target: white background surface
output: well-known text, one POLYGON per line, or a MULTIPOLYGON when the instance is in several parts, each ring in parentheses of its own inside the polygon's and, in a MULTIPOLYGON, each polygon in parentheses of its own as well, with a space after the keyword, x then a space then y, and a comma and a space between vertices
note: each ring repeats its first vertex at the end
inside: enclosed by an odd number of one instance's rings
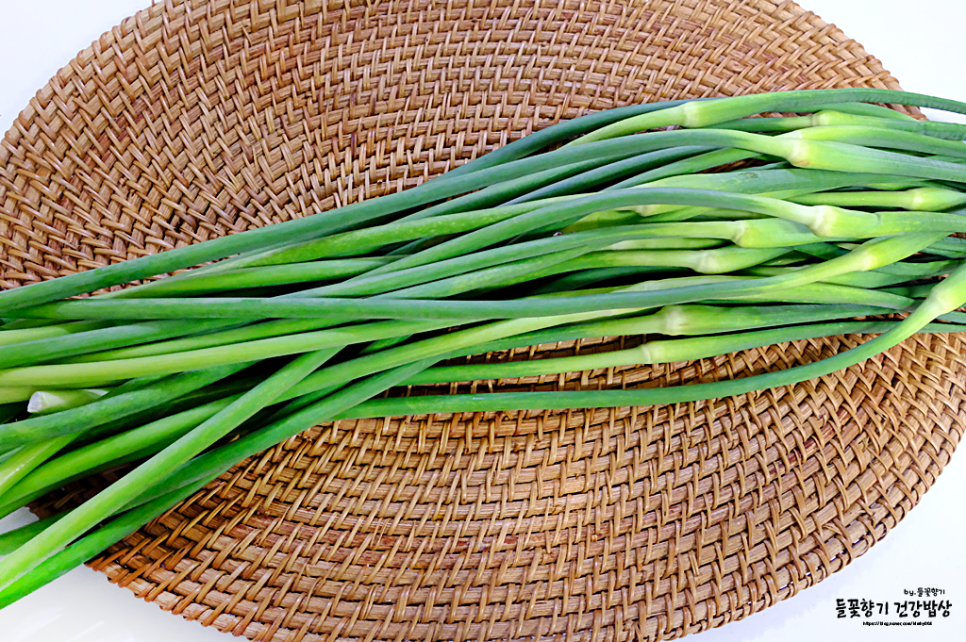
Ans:
MULTIPOLYGON (((840 573, 792 598, 747 619, 691 638, 696 642, 781 640, 785 642, 910 640, 949 641, 966 639, 961 627, 966 626, 966 551, 961 537, 966 528, 963 511, 966 492, 966 455, 959 454, 919 505, 883 541, 840 573), (835 598, 894 602, 904 599, 902 590, 921 587, 943 588, 954 605, 949 619, 937 618, 931 627, 863 627, 858 620, 836 620, 835 598)), ((800 4, 843 29, 878 57, 908 90, 966 101, 966 39, 961 31, 966 23, 966 2, 960 0, 799 0, 800 4)), ((136 599, 130 591, 110 585, 104 576, 82 567, 0 613, 0 641, 11 642, 225 642, 229 636, 161 611, 158 607, 136 599)), ((101 34, 148 4, 148 0, 0 0, 0 132, 6 131, 17 114, 56 71, 101 34)), ((28 522, 30 518, 21 513, 4 520, 0 527, 28 522)))

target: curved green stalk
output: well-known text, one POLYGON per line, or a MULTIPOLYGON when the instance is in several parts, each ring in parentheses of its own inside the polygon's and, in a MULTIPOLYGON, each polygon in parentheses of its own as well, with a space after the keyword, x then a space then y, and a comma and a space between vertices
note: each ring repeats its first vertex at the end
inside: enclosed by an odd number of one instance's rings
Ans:
MULTIPOLYGON (((869 114, 846 113, 838 109, 822 110, 814 114, 812 126, 859 126, 883 128, 953 141, 963 141, 966 137, 966 125, 958 123, 926 120, 918 120, 910 117, 906 119, 882 118, 869 114)), ((890 110, 893 114, 898 113, 890 110)))
MULTIPOLYGON (((608 191, 587 195, 550 205, 460 236, 413 255, 404 258, 392 264, 391 270, 395 272, 426 265, 461 256, 532 231, 551 223, 561 229, 587 215, 601 210, 622 209, 653 204, 666 204, 723 207, 785 217, 792 211, 804 216, 813 209, 759 196, 704 190, 654 187, 608 191)), ((308 292, 330 294, 356 287, 359 282, 368 282, 381 276, 378 268, 359 278, 308 292)), ((666 133, 690 133, 686 132, 661 132, 666 133)))
POLYGON ((88 354, 81 354, 60 360, 61 363, 84 363, 128 359, 189 351, 248 342, 256 340, 324 329, 339 323, 328 319, 297 319, 295 320, 278 320, 254 321, 247 324, 232 322, 230 329, 196 336, 192 336, 130 347, 107 350, 88 354))
POLYGON ((156 420, 136 428, 86 445, 55 458, 43 462, 25 475, 14 485, 8 485, 0 496, 0 515, 5 515, 33 500, 69 482, 95 472, 107 466, 114 466, 147 456, 156 452, 191 431, 241 397, 239 393, 156 420))
POLYGON ((602 191, 610 191, 643 186, 652 182, 675 176, 699 173, 721 166, 748 160, 759 160, 765 157, 753 151, 742 149, 725 148, 717 150, 671 163, 662 167, 647 171, 619 182, 602 191))
POLYGON ((716 101, 704 103, 687 103, 653 113, 636 115, 600 128, 568 144, 581 145, 660 127, 682 126, 692 128, 707 127, 717 123, 727 122, 761 113, 776 112, 790 113, 808 111, 817 104, 825 108, 840 103, 866 102, 899 104, 940 109, 957 113, 966 113, 966 104, 914 93, 872 88, 850 88, 844 89, 791 91, 723 98, 716 101))
MULTIPOLYGON (((532 133, 475 159, 463 165, 447 171, 446 176, 454 177, 492 167, 519 159, 562 141, 631 117, 663 110, 683 104, 690 100, 675 100, 626 106, 600 111, 557 123, 546 128, 532 133)), ((710 101, 718 98, 706 98, 698 100, 710 101)))
POLYGON ((944 140, 905 131, 898 131, 881 127, 842 125, 824 125, 783 134, 781 138, 799 138, 820 141, 836 141, 856 145, 945 156, 962 159, 966 158, 966 148, 961 141, 944 140))
POLYGON ((0 449, 38 442, 85 431, 91 428, 152 408, 165 405, 187 394, 221 380, 239 371, 249 364, 243 363, 233 364, 173 375, 141 388, 129 389, 120 388, 92 403, 50 415, 44 415, 6 424, 0 425, 0 449))
MULTIPOLYGON (((632 366, 689 361, 792 341, 848 334, 872 334, 888 331, 899 322, 893 321, 841 322, 790 326, 762 331, 681 339, 651 341, 630 349, 573 356, 510 362, 499 362, 430 368, 407 380, 403 385, 419 385, 529 377, 632 366)), ((928 328, 935 332, 966 332, 966 325, 932 324, 928 328)))
MULTIPOLYGON (((40 366, 32 366, 0 372, 0 386, 24 384, 28 382, 47 387, 77 387, 97 385, 143 376, 171 374, 204 368, 241 366, 239 364, 252 363, 267 359, 350 345, 395 336, 420 333, 451 326, 454 322, 444 318, 443 320, 391 321, 294 334, 178 353, 126 359, 40 366)), ((0 444, 2 444, 2 428, 0 428, 0 444)), ((62 413, 50 416, 53 420, 62 413)))
POLYGON ((0 408, 20 406, 19 402, 27 402, 33 394, 39 389, 31 386, 10 386, 8 387, 0 387, 0 408))
POLYGON ((22 479, 52 456, 70 444, 75 438, 76 434, 69 434, 37 443, 26 444, 11 456, 0 464, 0 497, 4 496, 22 479))
POLYGON ((833 109, 824 110, 805 116, 765 118, 747 118, 714 124, 713 128, 755 132, 782 133, 819 126, 870 126, 926 135, 938 138, 958 141, 966 139, 966 126, 960 124, 930 121, 920 121, 890 109, 877 106, 859 104, 837 106, 833 109))
POLYGON ((545 199, 565 195, 580 193, 604 183, 623 177, 630 173, 636 174, 657 167, 664 166, 668 163, 713 151, 711 147, 683 146, 648 153, 611 163, 567 180, 532 191, 508 201, 508 205, 545 199))
POLYGON ((400 224, 426 219, 506 205, 515 197, 532 192, 536 188, 556 185, 615 161, 609 157, 603 158, 575 158, 572 162, 538 172, 522 172, 515 176, 476 191, 423 208, 397 219, 400 224))
MULTIPOLYGON (((118 301, 76 301, 46 305, 24 310, 20 314, 45 318, 111 318, 123 315, 126 319, 142 315, 154 318, 261 318, 268 317, 309 318, 336 316, 363 318, 431 319, 470 320, 566 315, 605 309, 635 309, 699 301, 708 298, 724 299, 763 293, 824 280, 847 272, 871 270, 903 259, 921 250, 946 234, 914 233, 869 241, 845 255, 791 273, 749 281, 738 281, 720 285, 700 285, 654 292, 629 292, 573 297, 558 300, 446 301, 414 299, 398 300, 383 298, 355 299, 330 298, 318 299, 141 299, 135 311, 118 301)), ((14 374, 28 371, 45 372, 43 368, 57 368, 62 366, 39 366, 0 372, 0 385, 22 385, 35 379, 23 379, 14 374)), ((77 385, 89 385, 85 379, 77 385)))
MULTIPOLYGON (((823 201, 816 192, 824 193, 830 190, 889 182, 904 184, 916 184, 905 177, 857 172, 847 172, 794 168, 766 170, 751 169, 741 172, 727 172, 716 174, 691 174, 671 177, 647 183, 647 187, 671 187, 714 190, 735 193, 767 195, 777 192, 802 192, 810 195, 816 205, 833 205, 837 203, 823 201)), ((648 205, 637 210, 645 217, 671 210, 673 206, 663 205, 648 205)), ((786 198, 782 196, 773 196, 777 198, 786 198)))
POLYGON ((54 555, 76 538, 78 533, 83 533, 117 512, 174 469, 196 456, 261 409, 270 404, 281 394, 333 356, 339 350, 329 349, 305 354, 294 359, 260 384, 231 403, 212 417, 139 466, 55 523, 0 561, 0 589, 7 587, 33 567, 54 555))
POLYGON ((65 323, 18 330, 0 330, 0 346, 7 346, 20 343, 64 336, 84 332, 108 326, 103 322, 70 322, 65 323))
POLYGON ((316 261, 292 265, 273 265, 261 267, 250 267, 227 270, 215 275, 200 274, 196 277, 175 281, 165 279, 157 282, 157 286, 149 290, 139 290, 138 297, 148 294, 153 297, 179 295, 201 295, 232 290, 325 281, 356 276, 372 269, 385 265, 392 261, 381 257, 316 261))
MULTIPOLYGON (((456 258, 429 266, 381 276, 373 280, 357 282, 347 292, 351 294, 378 294, 388 290, 393 297, 402 296, 390 290, 431 280, 424 291, 427 295, 442 296, 444 291, 461 290, 474 278, 471 273, 466 281, 446 278, 451 274, 458 274, 487 265, 515 259, 522 255, 538 255, 575 248, 591 249, 619 238, 632 238, 657 234, 653 229, 639 226, 534 241, 517 247, 497 248, 470 256, 456 258)), ((270 321, 216 333, 79 356, 67 359, 65 363, 78 363, 137 358, 220 346, 329 327, 338 323, 334 318, 270 321)))
POLYGON ((654 237, 663 235, 667 231, 638 225, 602 229, 537 239, 511 245, 499 245, 497 240, 490 244, 496 246, 474 252, 444 252, 451 257, 424 264, 422 260, 414 261, 415 265, 400 264, 395 270, 379 274, 370 273, 362 277, 327 286, 310 289, 284 296, 280 300, 309 297, 354 296, 388 294, 393 291, 462 275, 508 263, 519 261, 521 257, 533 257, 585 247, 600 247, 622 240, 654 237))
POLYGON ((846 114, 909 122, 920 122, 915 118, 908 114, 895 110, 891 108, 869 103, 853 102, 855 103, 846 102, 829 105, 813 105, 809 106, 808 111, 819 113, 830 111, 846 114))
MULTIPOLYGON (((823 320, 835 317, 841 309, 868 310, 870 314, 883 314, 894 311, 907 311, 914 308, 917 301, 897 294, 875 293, 886 299, 867 301, 862 295, 868 291, 857 288, 821 285, 795 287, 789 299, 799 299, 786 306, 787 301, 762 300, 770 306, 735 306, 736 303, 751 302, 751 298, 724 302, 710 302, 701 305, 669 306, 660 310, 685 309, 687 314, 654 313, 643 316, 636 315, 561 326, 546 330, 525 333, 460 350, 453 351, 448 358, 463 357, 576 339, 608 337, 652 333, 664 334, 672 336, 723 332, 769 326, 777 318, 791 324, 794 319, 823 320), (722 306, 723 311, 716 315, 706 311, 694 313, 701 308, 722 306), (825 312, 808 312, 809 308, 816 308, 825 312), (814 296, 809 302, 808 291, 813 291, 814 296)), ((942 319, 950 322, 966 323, 962 318, 942 319)))
POLYGON ((923 252, 953 259, 959 259, 966 258, 966 239, 957 237, 946 237, 927 247, 923 252))
POLYGON ((939 212, 966 204, 966 193, 951 189, 928 187, 895 192, 891 191, 859 191, 814 193, 789 198, 794 202, 805 205, 823 205, 843 207, 864 207, 891 208, 915 211, 939 212))
POLYGON ((902 174, 914 178, 962 183, 966 182, 966 168, 956 163, 940 161, 925 157, 916 157, 896 152, 867 148, 857 144, 800 138, 783 138, 792 145, 787 160, 796 166, 837 171, 848 171, 855 167, 862 167, 864 172, 889 175, 902 174))
MULTIPOLYGON (((171 493, 179 499, 192 493, 232 465, 252 452, 257 452, 331 416, 326 412, 333 404, 330 398, 296 415, 198 458, 151 490, 149 495, 161 492, 171 493)), ((156 500, 128 513, 126 517, 115 521, 116 529, 103 529, 61 553, 37 572, 21 580, 0 594, 0 602, 8 603, 64 572, 145 523, 162 508, 156 500)), ((784 385, 779 381, 810 374, 824 370, 834 371, 840 364, 863 359, 862 353, 869 353, 871 348, 881 348, 890 343, 895 344, 905 335, 911 335, 917 325, 921 328, 928 327, 922 320, 943 310, 941 306, 937 309, 926 310, 917 318, 897 324, 884 335, 857 348, 822 362, 738 381, 747 384, 748 380, 769 377, 775 385, 784 385), (837 361, 830 369, 829 361, 837 361)), ((534 404, 534 394, 547 397, 546 393, 512 393, 446 397, 464 405, 485 406, 503 405, 515 407, 534 404)), ((342 417, 365 416, 384 416, 380 414, 404 406, 408 409, 423 404, 429 397, 402 399, 387 399, 361 403, 341 413, 342 417)), ((415 374, 429 365, 430 359, 386 374, 397 378, 395 382, 385 385, 384 389, 415 374)), ((687 397, 709 393, 711 387, 733 382, 681 386, 676 390, 687 390, 687 397)), ((594 391, 589 394, 600 398, 601 393, 662 393, 654 390, 636 391, 594 391)), ((349 390, 372 383, 365 381, 351 386, 349 390)), ((598 401, 583 406, 601 405, 598 401)), ((581 393, 563 393, 572 397, 581 393)))
MULTIPOLYGON (((213 240, 0 293, 0 314, 104 287, 181 269, 241 252, 269 246, 294 236, 318 236, 423 204, 489 185, 518 175, 523 168, 515 165, 524 161, 516 161, 471 173, 465 177, 445 177, 428 182, 414 189, 347 206, 338 210, 213 240)), ((782 157, 797 165, 807 164, 826 169, 849 170, 859 162, 865 163, 864 170, 876 173, 900 173, 904 168, 909 176, 957 181, 966 181, 966 170, 955 164, 925 159, 904 159, 901 155, 836 143, 788 139, 784 140, 726 130, 683 130, 656 133, 617 141, 603 141, 591 149, 579 150, 581 154, 595 153, 616 160, 681 144, 735 147, 782 157)), ((564 148, 526 160, 526 171, 537 171, 579 159, 578 150, 564 148)))
POLYGON ((539 278, 548 273, 568 270, 585 255, 599 248, 600 244, 589 244, 581 247, 485 269, 393 291, 379 296, 397 299, 446 298, 460 294, 488 288, 502 288, 539 278))
MULTIPOLYGON (((521 215, 557 201, 541 201, 499 206, 483 210, 474 210, 423 219, 400 221, 353 231, 292 245, 252 263, 253 267, 279 264, 298 263, 351 254, 362 254, 389 244, 409 240, 436 237, 475 230, 521 215)), ((375 264, 372 269, 383 266, 375 264)))
MULTIPOLYGON (((417 360, 452 353, 471 346, 478 350, 479 345, 551 326, 584 321, 577 315, 570 317, 532 318, 532 309, 530 318, 493 323, 415 342, 389 349, 379 353, 362 356, 339 365, 338 371, 331 369, 323 369, 309 377, 287 394, 285 398, 307 394, 343 381, 347 378, 354 378, 417 360)), ((698 289, 704 288, 721 291, 729 287, 739 287, 749 281, 733 281, 713 279, 710 283, 682 288, 672 288, 647 292, 658 298, 661 294, 677 290, 698 289)), ((916 245, 908 239, 891 238, 869 245, 872 254, 884 244, 894 247, 904 246, 906 252, 916 245)), ((833 261, 845 260, 851 264, 867 261, 868 257, 864 258, 859 255, 850 255, 833 261)), ((816 270, 812 268, 801 270, 798 274, 811 270, 819 273, 827 271, 826 266, 815 266, 816 270)), ((600 316, 615 316, 620 312, 612 309, 606 313, 588 313, 600 316)), ((781 280, 795 276, 784 275, 770 278, 781 280)), ((585 297, 568 297, 563 302, 576 300, 585 297)), ((918 243, 927 243, 929 239, 919 238, 918 243)), ((540 304, 549 303, 553 300, 540 300, 540 304)), ((657 306, 640 305, 638 309, 657 306)), ((634 294, 625 292, 620 295, 634 294)))
POLYGON ((40 520, 36 521, 7 532, 0 534, 0 556, 6 555, 10 553, 55 522, 63 515, 63 513, 40 520))
POLYGON ((54 361, 63 357, 163 340, 186 335, 199 334, 237 324, 237 321, 209 320, 181 320, 155 321, 151 320, 139 323, 112 325, 108 327, 21 343, 4 348, 0 353, 0 368, 9 368, 54 361))
MULTIPOLYGON (((74 512, 59 516, 31 529, 30 538, 22 537, 15 554, 24 557, 21 552, 26 548, 46 550, 45 561, 35 561, 29 574, 21 574, 29 564, 20 563, 20 571, 9 567, 7 558, 0 563, 0 569, 6 572, 5 587, 0 593, 0 608, 6 606, 74 568, 201 489, 251 452, 256 453, 299 433, 336 414, 382 392, 429 365, 429 363, 416 363, 353 384, 304 409, 261 430, 193 459, 142 492, 125 506, 117 506, 112 514, 127 509, 124 513, 104 526, 80 539, 67 548, 58 552, 50 542, 57 539, 59 524, 68 517, 78 521, 74 512), (11 582, 11 576, 20 573, 19 577, 11 582)), ((61 533, 61 540, 69 538, 61 533)))
POLYGON ((339 415, 339 419, 449 413, 633 406, 677 403, 745 394, 753 391, 793 384, 832 373, 856 364, 896 345, 927 326, 932 319, 954 310, 966 303, 966 267, 961 267, 932 290, 924 302, 908 317, 878 337, 840 354, 820 361, 779 371, 739 379, 655 389, 499 393, 397 398, 375 400, 361 404, 339 415))
MULTIPOLYGON (((578 161, 587 157, 587 153, 576 153, 572 150, 558 150, 532 158, 514 161, 473 172, 466 176, 445 176, 429 181, 411 189, 348 205, 335 210, 268 226, 110 265, 0 292, 0 318, 11 311, 190 267, 241 253, 265 250, 294 238, 303 239, 317 237, 357 226, 365 222, 385 218, 406 210, 478 189, 526 174, 578 161)), ((607 145, 595 149, 595 155, 602 160, 627 158, 641 152, 626 145, 607 145)))

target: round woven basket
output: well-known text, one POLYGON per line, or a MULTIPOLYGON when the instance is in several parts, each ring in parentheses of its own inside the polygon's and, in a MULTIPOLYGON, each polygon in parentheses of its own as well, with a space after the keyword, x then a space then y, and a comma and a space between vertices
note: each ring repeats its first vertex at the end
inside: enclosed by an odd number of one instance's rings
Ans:
MULTIPOLYGON (((420 416, 322 425, 253 458, 92 563, 117 583, 170 611, 254 640, 486 640, 495 639, 656 640, 676 637, 746 617, 827 577, 873 546, 914 506, 948 461, 964 429, 964 341, 956 336, 919 336, 866 363, 818 380, 740 397, 669 406, 561 412, 420 416)), ((558 0, 325 0, 321 2, 194 0, 154 6, 121 23, 60 71, 16 120, 0 147, 0 265, 3 287, 12 287, 300 216, 412 186, 522 135, 585 112, 645 101, 787 89, 861 85, 897 88, 897 83, 859 45, 792 2, 704 0, 609 2, 558 0)), ((803 341, 701 361, 456 386, 452 389, 599 388, 667 385, 747 375, 824 358, 861 340, 848 337, 803 341)), ((75 503, 94 488, 89 482, 61 491, 37 510, 75 503)), ((540 347, 568 352, 619 348, 628 338, 540 347)))

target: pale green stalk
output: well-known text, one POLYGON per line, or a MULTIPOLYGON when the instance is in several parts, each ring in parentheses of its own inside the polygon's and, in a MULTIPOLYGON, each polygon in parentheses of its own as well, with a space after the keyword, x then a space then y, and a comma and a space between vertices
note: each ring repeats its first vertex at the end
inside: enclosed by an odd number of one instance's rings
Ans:
POLYGON ((278 397, 334 355, 339 350, 331 349, 308 353, 296 358, 273 375, 193 430, 80 506, 0 561, 0 588, 6 588, 33 567, 54 555, 83 533, 124 507, 141 494, 155 482, 200 453, 278 397))

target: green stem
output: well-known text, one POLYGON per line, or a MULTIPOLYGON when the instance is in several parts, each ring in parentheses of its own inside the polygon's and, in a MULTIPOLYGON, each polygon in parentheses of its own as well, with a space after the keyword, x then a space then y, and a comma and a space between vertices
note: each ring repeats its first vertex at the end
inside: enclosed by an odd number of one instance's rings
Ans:
POLYGON ((610 182, 629 173, 635 174, 694 156, 712 151, 711 147, 683 146, 648 153, 615 162, 579 175, 567 180, 532 191, 511 200, 508 204, 528 202, 566 195, 581 193, 596 187, 602 183, 610 182))
MULTIPOLYGON (((468 254, 551 224, 560 229, 588 215, 602 210, 623 209, 654 204, 670 204, 688 206, 722 207, 784 217, 790 212, 801 212, 804 217, 812 208, 752 195, 704 190, 654 187, 617 190, 585 195, 539 208, 518 216, 463 235, 402 259, 382 269, 373 270, 360 278, 308 292, 321 296, 351 289, 361 282, 371 282, 385 271, 398 272, 439 262, 468 254)), ((695 133, 691 132, 659 132, 662 134, 695 133)))
POLYGON ((446 298, 486 288, 504 288, 541 277, 546 274, 569 270, 573 264, 586 254, 598 248, 600 244, 589 244, 583 246, 555 253, 502 265, 394 291, 380 296, 396 299, 411 299, 446 298))
MULTIPOLYGON (((755 332, 682 339, 652 341, 630 349, 573 356, 511 362, 502 362, 430 368, 406 381, 403 385, 417 385, 530 377, 631 366, 688 361, 712 357, 785 342, 848 334, 868 334, 886 332, 899 322, 893 321, 874 322, 843 322, 793 326, 755 332)), ((932 332, 966 332, 966 325, 931 324, 925 327, 932 332)))
POLYGON ((295 320, 282 320, 254 321, 249 324, 224 331, 143 345, 77 356, 62 360, 62 363, 85 363, 129 359, 191 351, 222 346, 228 346, 257 340, 318 330, 328 328, 339 323, 328 319, 297 319, 295 320))
POLYGON ((36 521, 13 530, 0 534, 0 556, 7 555, 15 550, 58 520, 64 513, 49 517, 45 519, 36 521))
MULTIPOLYGON (((0 609, 6 607, 65 574, 110 546, 126 537, 158 516, 169 510, 203 488, 204 484, 196 484, 160 497, 123 514, 90 534, 85 536, 73 545, 55 554, 0 592, 0 609)), ((12 536, 2 543, 12 554, 41 537, 68 514, 62 514, 48 520, 38 522, 8 534, 12 536)))
POLYGON ((522 257, 534 257, 582 247, 599 247, 625 239, 648 238, 663 235, 666 231, 644 226, 623 226, 538 239, 517 244, 494 247, 475 252, 459 252, 450 257, 423 264, 423 260, 413 261, 417 265, 407 266, 400 262, 394 270, 379 274, 370 273, 360 278, 295 293, 282 298, 287 299, 309 297, 316 297, 377 295, 465 274, 507 263, 518 261, 522 257))
POLYGON ((824 109, 833 104, 859 102, 900 104, 941 109, 958 113, 966 113, 966 104, 919 94, 891 90, 868 88, 841 89, 776 92, 725 98, 706 103, 692 102, 654 113, 637 115, 600 128, 568 145, 582 145, 619 136, 625 136, 657 127, 679 126, 690 127, 704 127, 767 112, 805 112, 820 104, 824 109))
POLYGON ((860 103, 839 103, 832 105, 811 105, 808 110, 819 113, 834 109, 836 112, 860 116, 867 116, 882 119, 886 119, 910 122, 919 122, 914 117, 891 108, 874 104, 860 103))
POLYGON ((10 368, 39 363, 55 361, 66 356, 71 356, 163 340, 186 335, 204 333, 231 325, 236 325, 237 321, 208 320, 201 321, 170 320, 166 321, 149 321, 124 325, 114 325, 110 327, 20 343, 6 348, 0 354, 0 368, 10 368))
POLYGON ((75 439, 76 434, 69 434, 44 441, 25 445, 0 465, 0 497, 4 496, 20 481, 31 472, 69 444, 75 439))
MULTIPOLYGON (((799 192, 809 194, 848 187, 865 186, 887 182, 904 184, 917 183, 902 176, 888 176, 857 172, 844 172, 807 169, 792 169, 758 170, 753 169, 742 172, 727 172, 716 174, 693 174, 671 177, 648 183, 648 187, 670 187, 700 189, 738 193, 763 195, 779 192, 799 192)), ((642 215, 648 216, 671 210, 671 205, 651 205, 639 210, 642 215)), ((819 194, 811 194, 817 206, 837 204, 822 201, 819 194)))
MULTIPOLYGON (((248 456, 287 439, 336 414, 384 391, 429 365, 425 363, 416 363, 354 384, 305 409, 267 427, 190 461, 128 503, 131 508, 108 524, 37 565, 31 572, 10 584, 0 594, 0 608, 6 606, 65 573, 136 530, 157 516, 193 494, 248 456)), ((51 540, 49 535, 66 516, 59 517, 31 530, 32 539, 19 545, 18 552, 39 539, 51 540)))
MULTIPOLYGON (((498 248, 465 257, 459 257, 423 268, 417 268, 384 274, 374 278, 351 282, 348 287, 336 286, 301 293, 317 295, 334 290, 353 295, 379 294, 429 281, 419 292, 432 297, 449 296, 471 288, 482 279, 498 278, 499 270, 480 270, 486 266, 517 259, 520 255, 535 256, 531 261, 538 267, 546 260, 552 264, 567 258, 565 252, 577 247, 579 254, 621 238, 652 234, 652 230, 633 228, 627 231, 619 229, 534 241, 518 248, 498 248), (450 276, 468 273, 463 279, 450 276)), ((288 321, 271 321, 218 333, 73 358, 68 361, 75 363, 144 357, 233 344, 332 326, 337 322, 329 318, 288 321)), ((395 298, 407 296, 404 290, 387 295, 395 298)), ((519 268, 513 268, 515 274, 519 268)))
POLYGON ((675 176, 695 174, 721 166, 746 160, 763 158, 763 156, 749 150, 728 148, 717 150, 671 163, 662 167, 647 171, 619 182, 602 191, 610 191, 635 187, 640 187, 656 181, 675 176))
POLYGON ((28 401, 33 394, 39 389, 31 386, 20 387, 22 386, 15 386, 13 387, 6 387, 0 388, 0 407, 13 406, 15 405, 22 406, 16 402, 23 402, 28 401))
POLYGON ((910 178, 947 181, 957 183, 966 182, 966 168, 956 163, 935 160, 927 157, 915 157, 900 153, 868 148, 856 144, 816 140, 784 138, 792 134, 786 134, 781 137, 792 146, 787 151, 787 160, 796 166, 837 171, 850 171, 856 167, 861 167, 863 172, 888 175, 905 175, 910 178))
POLYGON ((642 251, 628 250, 596 252, 540 272, 540 276, 555 274, 565 270, 572 271, 610 267, 675 267, 688 268, 700 274, 723 274, 747 269, 788 253, 789 249, 785 247, 757 249, 747 249, 743 247, 727 246, 726 247, 701 250, 648 250, 642 251))
POLYGON ((153 297, 179 295, 199 295, 241 289, 325 281, 356 276, 370 270, 388 264, 390 260, 379 257, 321 261, 291 265, 274 265, 262 267, 241 268, 227 271, 211 276, 202 274, 197 277, 174 281, 166 279, 157 282, 157 287, 139 291, 139 297, 149 294, 153 297))
MULTIPOLYGON (((278 251, 252 263, 253 267, 313 261, 324 258, 366 253, 392 243, 416 239, 430 238, 471 231, 518 216, 550 204, 553 201, 520 203, 515 205, 504 205, 483 210, 474 210, 422 219, 399 221, 296 244, 278 251)), ((387 269, 396 269, 390 264, 385 265, 387 269)))
POLYGON ((966 239, 955 237, 946 237, 926 248, 923 252, 954 259, 959 259, 966 258, 966 239))
POLYGON ((103 322, 71 322, 67 323, 17 330, 0 330, 0 345, 6 346, 19 343, 63 336, 76 333, 84 332, 108 326, 103 322))
POLYGON ((812 126, 857 126, 882 128, 960 142, 966 139, 966 125, 958 123, 924 120, 917 120, 911 117, 907 119, 882 118, 869 114, 845 113, 840 109, 830 109, 815 113, 812 117, 812 126))
MULTIPOLYGON (((112 286, 171 272, 245 252, 264 250, 293 239, 315 238, 390 216, 409 209, 478 189, 506 180, 585 159, 589 154, 572 150, 558 150, 534 157, 471 172, 465 176, 448 175, 426 182, 412 189, 348 205, 335 210, 215 239, 58 278, 0 292, 0 318, 17 309, 45 303, 112 286)), ((594 149, 590 155, 604 161, 630 157, 641 152, 625 145, 607 145, 594 149)))
MULTIPOLYGON (((876 307, 852 303, 862 291, 856 288, 823 287, 819 289, 837 289, 847 291, 833 303, 756 306, 735 306, 733 301, 725 305, 703 305, 667 306, 656 313, 566 325, 545 330, 525 333, 452 352, 450 358, 463 357, 577 339, 624 336, 653 333, 673 336, 680 335, 708 334, 764 327, 776 324, 837 319, 840 315, 881 314, 885 312, 876 307)), ((896 305, 886 310, 904 310, 912 308, 916 302, 905 297, 893 295, 896 305)))
POLYGON ((879 127, 829 125, 808 128, 782 135, 782 138, 799 138, 817 141, 832 141, 864 146, 936 155, 942 155, 953 158, 966 158, 966 149, 961 140, 957 141, 944 140, 918 134, 879 127))
MULTIPOLYGON (((876 269, 914 254, 946 234, 916 233, 868 241, 846 255, 787 274, 748 281, 737 281, 720 285, 700 285, 654 292, 630 292, 574 297, 556 300, 448 301, 415 299, 397 300, 383 298, 357 299, 186 299, 140 300, 137 310, 113 301, 76 301, 45 305, 19 312, 24 315, 45 318, 129 318, 142 315, 154 318, 263 318, 268 317, 311 318, 332 316, 366 318, 428 319, 471 320, 565 315, 603 310, 632 309, 693 302, 708 298, 723 299, 758 294, 815 282, 852 271, 876 269)), ((0 373, 0 385, 20 385, 39 380, 35 378, 22 378, 15 374, 28 371, 45 372, 44 368, 58 368, 63 366, 39 366, 0 373)), ((71 382, 77 385, 90 385, 87 380, 71 382)))
MULTIPOLYGON (((128 359, 28 367, 4 371, 0 371, 0 385, 20 385, 27 382, 50 387, 73 387, 90 386, 142 376, 177 373, 204 368, 225 367, 279 357, 367 342, 388 337, 419 333, 451 326, 453 322, 444 318, 440 320, 406 321, 391 321, 302 333, 178 353, 128 359)), ((4 443, 0 428, 0 444, 4 443)))
MULTIPOLYGON (((593 113, 560 122, 541 130, 534 132, 475 159, 463 165, 447 171, 448 176, 458 176, 503 164, 522 158, 555 144, 625 119, 678 106, 690 100, 676 100, 625 106, 593 113)), ((716 100, 716 98, 708 98, 703 100, 716 100)))
POLYGON ((0 449, 47 440, 84 431, 120 418, 169 403, 191 392, 212 384, 239 371, 248 364, 242 363, 233 364, 173 375, 150 385, 132 390, 118 391, 89 404, 50 415, 39 416, 12 423, 0 425, 0 449))
POLYGON ((33 500, 76 479, 82 478, 97 471, 151 455, 197 427, 238 399, 242 394, 235 394, 176 414, 170 415, 125 432, 91 443, 48 461, 37 467, 13 486, 5 490, 0 501, 0 515, 5 515, 33 500))
MULTIPOLYGON (((229 443, 201 455, 183 465, 144 494, 149 497, 161 492, 169 492, 193 483, 203 482, 223 473, 238 462, 286 440, 355 406, 397 385, 433 364, 434 359, 427 359, 408 364, 362 379, 335 391, 309 406, 281 417, 267 426, 245 435, 229 443)), ((135 501, 143 501, 143 496, 135 501)))
POLYGON ((593 408, 669 404, 733 396, 780 386, 790 385, 829 374, 861 362, 900 343, 925 327, 935 318, 966 304, 966 267, 961 267, 933 289, 925 301, 908 317, 878 337, 850 350, 820 361, 779 371, 733 380, 651 389, 538 392, 434 396, 382 399, 363 403, 339 415, 340 419, 449 413, 564 409, 569 408, 593 408))
POLYGON ((278 397, 334 355, 339 350, 330 349, 310 353, 300 356, 196 428, 65 516, 5 558, 0 563, 0 588, 6 588, 33 567, 57 553, 77 537, 123 508, 161 478, 200 453, 278 397))
POLYGON ((798 196, 789 200, 806 205, 829 205, 843 207, 865 207, 892 208, 916 211, 925 211, 940 212, 966 203, 966 193, 955 190, 940 188, 917 188, 904 191, 868 191, 828 192, 798 196))

